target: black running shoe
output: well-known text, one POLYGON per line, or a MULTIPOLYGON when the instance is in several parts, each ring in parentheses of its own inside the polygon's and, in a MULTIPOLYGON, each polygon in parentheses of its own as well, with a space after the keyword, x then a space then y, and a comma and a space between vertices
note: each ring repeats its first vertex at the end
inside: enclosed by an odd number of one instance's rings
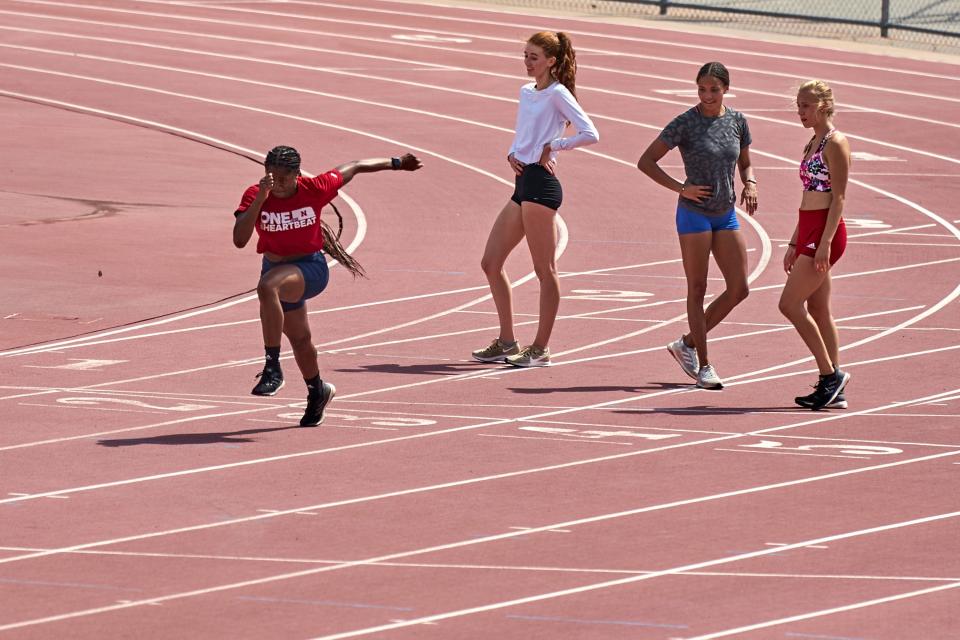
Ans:
MULTIPOLYGON (((833 401, 827 404, 824 408, 829 409, 844 409, 848 408, 848 403, 843 392, 839 392, 833 401)), ((811 408, 812 402, 812 394, 809 395, 795 398, 795 403, 800 406, 806 408, 811 408)))
POLYGON ((259 396, 272 396, 283 386, 284 382, 282 370, 276 367, 266 366, 261 373, 257 374, 258 382, 251 392, 251 394, 259 396))
POLYGON ((834 373, 820 378, 813 393, 805 398, 796 398, 797 404, 802 399, 809 399, 810 403, 809 408, 816 411, 825 407, 836 400, 837 396, 841 393, 851 377, 849 373, 844 372, 839 369, 835 369, 834 373))
POLYGON ((320 393, 316 395, 310 394, 307 399, 307 404, 304 415, 300 422, 300 426, 317 426, 323 423, 324 417, 324 411, 326 407, 335 395, 336 389, 334 385, 323 381, 320 393))

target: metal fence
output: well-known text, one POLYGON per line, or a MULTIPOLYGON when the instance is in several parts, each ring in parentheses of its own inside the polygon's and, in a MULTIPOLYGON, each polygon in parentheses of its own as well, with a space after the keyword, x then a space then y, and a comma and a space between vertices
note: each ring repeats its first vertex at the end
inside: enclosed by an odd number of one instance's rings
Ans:
POLYGON ((493 3, 527 7, 554 8, 597 15, 616 15, 646 17, 721 26, 731 26, 799 35, 881 41, 955 53, 960 49, 960 0, 803 0, 702 0, 698 2, 674 0, 484 0, 493 3))

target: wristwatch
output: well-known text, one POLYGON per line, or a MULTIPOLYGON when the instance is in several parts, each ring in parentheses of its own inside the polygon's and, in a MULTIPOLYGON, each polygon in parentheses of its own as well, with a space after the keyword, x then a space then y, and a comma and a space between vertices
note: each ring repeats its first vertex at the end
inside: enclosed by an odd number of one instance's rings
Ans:
POLYGON ((397 157, 393 157, 392 156, 391 161, 392 170, 398 170, 401 168, 402 164, 401 159, 397 157))

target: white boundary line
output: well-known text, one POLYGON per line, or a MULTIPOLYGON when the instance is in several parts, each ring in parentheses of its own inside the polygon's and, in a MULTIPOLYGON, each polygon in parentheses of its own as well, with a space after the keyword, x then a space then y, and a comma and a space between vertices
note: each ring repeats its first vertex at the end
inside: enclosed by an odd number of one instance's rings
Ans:
MULTIPOLYGON (((190 6, 194 8, 212 8, 219 11, 295 19, 301 21, 308 21, 403 31, 434 34, 444 36, 465 37, 474 40, 519 44, 519 40, 477 34, 475 31, 468 32, 404 26, 395 24, 342 19, 324 16, 224 6, 210 7, 203 7, 186 3, 176 3, 180 6, 190 6)), ((696 64, 687 59, 627 53, 622 50, 608 50, 577 47, 578 51, 607 55, 614 55, 658 62, 667 62, 681 64, 696 64)), ((797 75, 748 67, 731 66, 730 69, 749 73, 783 78, 795 81, 797 75)), ((462 19, 458 21, 468 25, 483 24, 513 28, 521 27, 535 32, 542 29, 541 25, 498 24, 491 21, 478 21, 462 19)), ((854 83, 849 81, 823 78, 832 85, 853 87, 871 90, 883 90, 875 85, 854 83)), ((896 91, 891 89, 892 92, 932 99, 960 102, 960 100, 941 95, 915 92, 896 91)), ((594 36, 631 42, 639 40, 629 36, 617 36, 593 33, 594 36)), ((141 4, 169 4, 161 0, 133 0, 141 4)), ((26 4, 51 4, 40 0, 14 0, 26 4)), ((114 10, 127 13, 171 16, 130 10, 114 10)), ((331 3, 325 6, 335 7, 339 6, 351 10, 355 8, 331 3)), ((756 52, 738 51, 739 55, 756 55, 756 52)), ((658 41, 662 45, 677 45, 675 42, 658 41)), ((886 68, 882 70, 888 73, 898 70, 886 68)), ((940 79, 955 80, 947 75, 940 79)), ((770 57, 776 58, 776 54, 766 54, 770 57)), ((718 51, 709 47, 703 47, 711 51, 718 51)), ((857 66, 852 63, 846 63, 850 66, 857 66)), ((436 18, 430 14, 428 18, 436 18)))
MULTIPOLYGON (((641 575, 654 570, 522 565, 497 565, 449 563, 381 562, 368 564, 364 566, 389 568, 396 567, 488 571, 486 570, 550 573, 576 573, 641 575)), ((677 573, 682 576, 708 577, 771 578, 806 580, 882 581, 899 582, 925 582, 944 583, 960 581, 958 577, 847 574, 809 574, 746 572, 693 571, 677 573)), ((347 561, 342 559, 304 558, 268 556, 229 556, 210 554, 199 554, 97 550, 69 552, 75 555, 109 556, 144 558, 196 559, 235 562, 293 564, 340 564, 347 561)), ((49 550, 39 547, 0 546, 0 551, 36 552, 49 550)))
MULTIPOLYGON (((308 569, 184 592, 18 622, 0 626, 0 631, 9 630, 197 596, 377 563, 539 533, 554 529, 605 521, 673 507, 699 503, 732 496, 752 493, 936 459, 960 454, 960 452, 950 452, 903 461, 850 470, 675 502, 585 518, 466 540, 316 568, 308 569)), ((329 636, 324 636, 324 640, 331 640, 399 628, 542 600, 632 583, 676 573, 695 570, 829 542, 959 516, 959 511, 841 534, 837 534, 708 561, 685 565, 661 571, 553 592, 396 623, 329 636)), ((0 559, 0 564, 25 559, 76 551, 96 546, 152 537, 170 532, 158 532, 144 536, 132 537, 0 559)), ((252 520, 286 513, 277 512, 248 518, 252 520)), ((195 529, 191 527, 175 531, 181 532, 195 529)))
POLYGON ((949 584, 936 586, 880 598, 853 603, 846 605, 768 621, 693 637, 687 640, 711 640, 717 638, 726 637, 759 629, 835 614, 906 599, 952 589, 960 587, 960 580, 949 584))
MULTIPOLYGON (((400 43, 394 40, 332 33, 326 32, 265 26, 264 28, 299 33, 307 32, 313 35, 323 35, 374 42, 380 42, 460 53, 461 49, 441 46, 410 43, 400 43)), ((846 134, 849 138, 931 157, 960 164, 960 159, 955 158, 862 136, 857 135, 847 129, 846 134)), ((671 105, 689 106, 687 102, 584 85, 580 85, 580 89, 671 105)), ((409 64, 502 78, 517 79, 514 75, 426 62, 401 61, 409 64)), ((415 85, 420 83, 363 74, 357 72, 313 67, 313 70, 356 77, 363 77, 402 84, 415 85)), ((922 121, 943 126, 960 126, 915 115, 892 112, 883 112, 868 108, 850 105, 855 108, 884 114, 889 116, 922 121)), ((592 67, 580 64, 581 68, 613 73, 619 75, 650 77, 673 82, 683 82, 675 78, 652 76, 640 73, 610 68, 592 67)), ((361 55, 367 58, 382 59, 386 58, 369 54, 352 54, 313 47, 278 43, 262 42, 274 46, 278 46, 344 55, 361 55)), ((763 116, 756 112, 751 112, 751 118, 794 127, 800 127, 800 123, 763 116)), ((165 31, 181 33, 175 30, 163 30, 155 28, 113 23, 102 23, 106 25, 135 30, 165 31)), ((139 43, 132 41, 116 40, 130 45, 173 50, 181 50, 176 47, 139 43)), ((0 14, 8 13, 33 17, 69 21, 81 21, 75 19, 0 11, 0 14)), ((435 85, 421 84, 421 86, 441 91, 449 91, 457 93, 472 93, 457 89, 435 85)), ((56 33, 64 37, 96 40, 101 38, 37 30, 38 33, 56 33)), ((514 56, 488 52, 475 52, 473 55, 513 59, 514 56)), ((256 41, 233 38, 211 34, 195 33, 194 35, 219 39, 228 39, 244 41, 252 43, 256 41)), ((242 59, 246 57, 213 52, 196 52, 225 58, 242 59)), ((299 65, 274 61, 259 61, 265 64, 311 68, 306 65, 299 65)), ((213 20, 184 16, 176 16, 176 19, 209 22, 213 20)), ((737 89, 745 93, 766 94, 759 90, 737 89)), ((618 120, 612 117, 592 114, 595 119, 618 120)), ((240 26, 250 26, 245 23, 231 23, 240 26)), ((10 30, 31 30, 11 27, 10 30)), ((497 39, 506 42, 514 42, 509 39, 497 39)), ((498 97, 500 101, 514 100, 498 97)), ((396 62, 397 58, 389 58, 389 60, 396 62)), ((650 127, 659 130, 660 126, 650 127)), ((184 53, 191 50, 181 49, 184 53)), ((104 38, 107 42, 112 39, 104 38)))
MULTIPOLYGON (((709 53, 721 52, 747 56, 765 57, 779 61, 783 57, 778 54, 761 52, 751 49, 736 49, 677 42, 673 40, 643 38, 600 32, 579 30, 569 30, 579 35, 614 40, 700 50, 709 53)), ((542 24, 506 23, 472 18, 452 17, 435 14, 391 11, 324 2, 305 3, 298 0, 290 0, 285 4, 308 4, 312 6, 326 6, 353 10, 424 17, 434 20, 447 20, 524 29, 534 32, 542 28, 542 24)), ((873 66, 839 61, 828 58, 808 58, 803 59, 810 64, 849 67, 858 70, 864 69, 954 81, 960 81, 960 77, 937 74, 906 69, 873 66)), ((531 17, 532 7, 515 7, 524 12, 521 16, 493 5, 483 7, 444 3, 434 0, 410 2, 406 0, 379 0, 395 4, 412 5, 422 9, 424 4, 468 12, 496 13, 518 17, 531 17)), ((676 24, 671 24, 669 29, 664 29, 663 25, 645 20, 638 20, 627 25, 638 30, 656 31, 663 30, 670 32, 678 31, 703 38, 704 32, 696 30, 678 29, 676 24)), ((597 19, 606 16, 593 16, 586 20, 579 16, 556 17, 565 21, 585 23, 591 27, 596 26, 597 19)), ((804 41, 804 45, 830 50, 829 40, 814 42, 804 41)), ((723 39, 742 40, 754 44, 755 40, 734 34, 722 34, 723 39)), ((922 64, 932 61, 893 57, 899 61, 907 61, 922 64)), ((945 61, 937 64, 959 65, 960 62, 945 61)), ((198 6, 198 3, 178 2, 176 4, 198 6)), ((622 26, 621 22, 606 22, 611 26, 622 26)), ((885 50, 883 54, 872 54, 876 57, 888 54, 885 50)))

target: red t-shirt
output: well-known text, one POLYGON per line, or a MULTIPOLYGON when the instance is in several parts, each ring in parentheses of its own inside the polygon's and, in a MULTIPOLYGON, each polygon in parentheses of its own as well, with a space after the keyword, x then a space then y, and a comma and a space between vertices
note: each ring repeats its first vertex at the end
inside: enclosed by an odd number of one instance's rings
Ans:
MULTIPOLYGON (((323 249, 323 239, 320 222, 320 212, 323 206, 331 202, 343 185, 343 176, 335 169, 313 178, 297 177, 297 192, 289 198, 278 198, 271 193, 264 201, 256 228, 258 236, 257 253, 267 252, 283 256, 314 253, 323 249)), ((246 190, 237 209, 238 214, 247 210, 259 192, 259 184, 254 184, 246 190)))

